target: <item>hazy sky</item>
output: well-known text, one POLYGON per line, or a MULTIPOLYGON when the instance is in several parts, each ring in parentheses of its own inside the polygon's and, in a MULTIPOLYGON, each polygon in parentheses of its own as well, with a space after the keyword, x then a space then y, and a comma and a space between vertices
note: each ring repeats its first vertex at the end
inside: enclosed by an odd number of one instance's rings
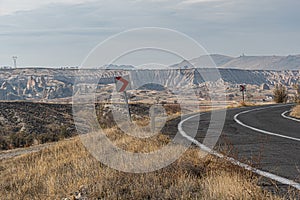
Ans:
POLYGON ((139 27, 161 27, 174 29, 190 36, 204 46, 209 53, 215 53, 238 56, 244 53, 248 55, 277 55, 300 54, 300 0, 294 0, 100 0, 96 1, 91 0, 0 0, 0 65, 12 65, 12 55, 18 55, 18 65, 27 66, 78 66, 92 49, 100 42, 112 35, 128 29, 139 27))

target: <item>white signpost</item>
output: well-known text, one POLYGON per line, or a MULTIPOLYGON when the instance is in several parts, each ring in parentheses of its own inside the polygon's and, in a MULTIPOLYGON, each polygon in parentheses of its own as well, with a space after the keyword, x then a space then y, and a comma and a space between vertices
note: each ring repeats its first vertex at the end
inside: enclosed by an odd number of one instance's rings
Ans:
POLYGON ((242 92, 243 102, 245 101, 245 97, 246 85, 240 85, 240 91, 242 92))
POLYGON ((130 84, 129 80, 130 80, 128 75, 126 76, 121 77, 123 76, 121 76, 115 77, 116 89, 119 92, 123 92, 124 94, 125 102, 127 107, 129 120, 132 121, 131 118, 131 114, 128 101, 127 95, 126 91, 130 89, 130 84))

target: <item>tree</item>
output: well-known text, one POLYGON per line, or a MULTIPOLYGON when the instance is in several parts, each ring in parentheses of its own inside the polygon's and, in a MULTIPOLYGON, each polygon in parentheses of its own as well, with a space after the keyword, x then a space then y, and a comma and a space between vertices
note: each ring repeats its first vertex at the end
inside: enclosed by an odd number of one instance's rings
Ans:
POLYGON ((273 90, 274 96, 274 101, 277 103, 286 103, 288 98, 288 95, 286 87, 282 86, 284 85, 279 84, 277 86, 276 84, 274 91, 273 90))

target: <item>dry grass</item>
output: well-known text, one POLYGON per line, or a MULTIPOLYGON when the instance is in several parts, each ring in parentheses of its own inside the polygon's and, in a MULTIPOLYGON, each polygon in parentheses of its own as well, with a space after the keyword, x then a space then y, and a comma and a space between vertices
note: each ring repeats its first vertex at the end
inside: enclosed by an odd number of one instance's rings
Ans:
POLYGON ((255 104, 250 102, 242 101, 241 101, 238 106, 238 107, 242 107, 255 106, 255 104))
POLYGON ((300 105, 298 105, 293 108, 291 113, 289 114, 293 117, 300 118, 300 105))
MULTIPOLYGON (((107 167, 100 163, 92 157, 82 144, 78 137, 73 140, 67 141, 62 141, 42 151, 0 161, 0 198, 5 197, 5 199, 59 199, 70 196, 70 194, 76 191, 84 185, 87 192, 88 199, 199 199, 281 199, 264 191, 257 185, 258 177, 251 173, 225 162, 209 156, 202 158, 199 157, 199 150, 194 147, 192 147, 174 163, 163 169, 154 172, 141 174, 136 174, 120 172, 107 167)), ((125 135, 121 136, 116 129, 111 129, 107 134, 114 143, 126 150, 144 152, 160 148, 165 145, 169 141, 167 137, 161 135, 150 139, 150 142, 145 140, 137 141, 131 137, 125 135)))
POLYGON ((257 106, 270 105, 275 103, 273 102, 257 102, 241 101, 239 102, 233 102, 227 106, 227 109, 234 108, 246 107, 257 106))

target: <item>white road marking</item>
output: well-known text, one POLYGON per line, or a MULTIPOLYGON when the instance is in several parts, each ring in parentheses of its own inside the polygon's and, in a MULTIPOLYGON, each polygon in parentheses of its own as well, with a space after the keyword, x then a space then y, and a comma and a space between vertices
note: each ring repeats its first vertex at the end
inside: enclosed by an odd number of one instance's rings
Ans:
POLYGON ((284 112, 280 115, 283 117, 287 119, 292 120, 299 122, 300 122, 300 119, 297 119, 292 117, 286 116, 286 112, 287 113, 291 111, 289 110, 284 112))
POLYGON ((298 138, 296 138, 275 133, 264 130, 247 125, 240 121, 238 118, 239 115, 255 111, 262 110, 270 108, 278 107, 289 106, 287 105, 280 105, 278 106, 272 106, 260 108, 253 109, 244 111, 239 113, 234 116, 234 120, 240 125, 255 131, 265 134, 269 135, 283 138, 300 142, 300 139, 298 138))
POLYGON ((203 114, 198 114, 189 117, 181 121, 178 125, 178 129, 181 135, 192 142, 204 151, 217 157, 222 158, 230 162, 235 165, 239 166, 247 170, 257 174, 273 180, 283 184, 288 185, 297 189, 300 190, 300 183, 298 183, 294 181, 277 175, 264 171, 254 168, 233 158, 225 156, 217 152, 202 144, 198 141, 192 137, 186 134, 186 133, 182 128, 183 123, 189 120, 203 114))

